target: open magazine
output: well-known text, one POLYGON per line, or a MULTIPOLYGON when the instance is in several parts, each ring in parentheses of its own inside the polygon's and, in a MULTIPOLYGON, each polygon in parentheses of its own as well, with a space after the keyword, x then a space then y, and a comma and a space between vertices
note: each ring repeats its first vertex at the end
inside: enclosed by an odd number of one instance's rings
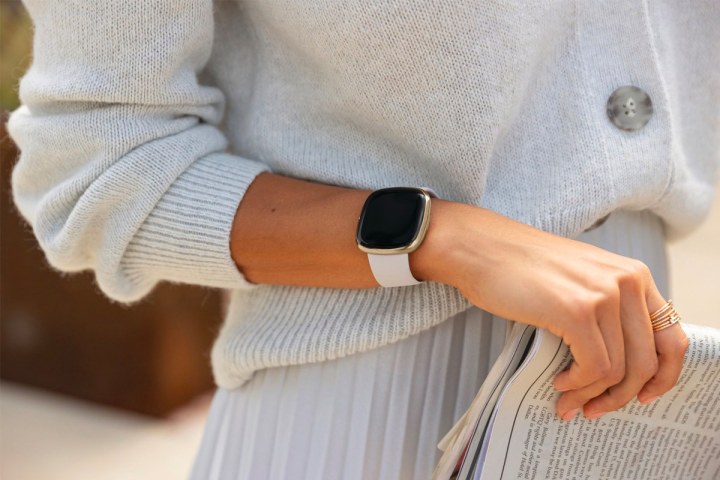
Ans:
POLYGON ((572 359, 569 349, 559 338, 547 331, 516 322, 502 351, 468 410, 438 445, 443 454, 433 474, 433 480, 568 479, 720 479, 720 330, 687 324, 682 325, 690 341, 681 377, 674 388, 647 406, 634 400, 618 411, 608 413, 596 420, 585 419, 581 412, 571 421, 563 421, 555 414, 555 403, 560 394, 553 387, 553 378, 568 366, 572 359))

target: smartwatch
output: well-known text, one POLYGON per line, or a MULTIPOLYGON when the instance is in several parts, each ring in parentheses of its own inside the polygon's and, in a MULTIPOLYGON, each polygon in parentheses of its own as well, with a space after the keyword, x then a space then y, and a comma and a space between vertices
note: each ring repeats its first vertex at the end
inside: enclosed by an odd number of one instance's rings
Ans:
POLYGON ((437 194, 432 189, 425 187, 393 187, 376 190, 369 195, 364 204, 358 222, 356 240, 359 249, 367 253, 370 266, 376 280, 382 287, 390 287, 412 285, 423 283, 413 277, 409 263, 409 254, 420 246, 426 234, 430 221, 431 198, 438 198, 437 194))

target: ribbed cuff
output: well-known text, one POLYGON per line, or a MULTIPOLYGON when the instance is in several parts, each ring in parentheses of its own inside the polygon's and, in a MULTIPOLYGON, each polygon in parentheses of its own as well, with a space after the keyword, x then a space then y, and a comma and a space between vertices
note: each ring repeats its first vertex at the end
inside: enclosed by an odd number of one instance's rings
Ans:
POLYGON ((230 251, 230 233, 237 208, 248 187, 257 175, 270 169, 266 164, 225 153, 216 153, 207 155, 193 162, 176 180, 165 193, 133 238, 123 258, 123 263, 126 273, 141 282, 165 280, 182 283, 229 289, 250 289, 258 286, 246 279, 233 261, 230 251))

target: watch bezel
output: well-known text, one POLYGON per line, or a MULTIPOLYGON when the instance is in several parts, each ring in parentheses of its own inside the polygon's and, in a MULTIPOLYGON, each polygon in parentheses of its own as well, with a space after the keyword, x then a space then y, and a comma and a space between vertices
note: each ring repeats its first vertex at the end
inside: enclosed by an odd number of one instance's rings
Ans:
POLYGON ((364 252, 369 254, 388 255, 394 255, 413 252, 421 245, 426 235, 430 222, 431 200, 433 196, 427 190, 417 187, 389 187, 376 190, 371 193, 366 200, 362 208, 361 213, 358 219, 356 234, 356 242, 359 249, 364 252), (364 217, 372 196, 378 192, 389 190, 408 190, 422 195, 422 217, 418 228, 412 240, 407 244, 399 247, 389 248, 374 248, 363 245, 361 237, 362 223, 364 217))

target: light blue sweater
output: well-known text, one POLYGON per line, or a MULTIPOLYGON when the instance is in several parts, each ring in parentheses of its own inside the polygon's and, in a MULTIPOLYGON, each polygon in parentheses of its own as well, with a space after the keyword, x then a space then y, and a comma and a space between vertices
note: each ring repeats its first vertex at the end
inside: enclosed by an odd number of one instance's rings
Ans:
POLYGON ((18 85, 22 106, 12 113, 7 128, 22 152, 12 176, 13 201, 31 226, 51 266, 64 273, 93 269, 101 292, 121 303, 139 302, 160 280, 232 289, 231 307, 211 357, 217 383, 226 388, 238 387, 258 368, 325 360, 381 346, 427 329, 471 305, 454 287, 431 282, 409 287, 352 290, 250 284, 229 257, 229 232, 238 203, 255 175, 264 170, 332 184, 369 189, 402 185, 428 186, 447 199, 479 205, 556 234, 573 237, 614 209, 651 209, 665 221, 670 240, 687 234, 701 222, 710 208, 720 157, 720 4, 715 0, 592 1, 348 0, 246 1, 174 0, 25 0, 35 26, 33 63, 18 85), (648 124, 633 133, 616 128, 605 115, 608 96, 621 85, 635 85, 649 94, 655 110, 648 124))

